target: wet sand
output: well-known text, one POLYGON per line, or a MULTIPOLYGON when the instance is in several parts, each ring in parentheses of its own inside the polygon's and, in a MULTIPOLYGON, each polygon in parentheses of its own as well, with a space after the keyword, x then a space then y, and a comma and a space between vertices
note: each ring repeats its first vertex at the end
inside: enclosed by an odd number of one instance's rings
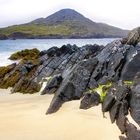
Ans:
POLYGON ((56 113, 51 115, 44 115, 47 109, 53 96, 49 95, 40 96, 39 94, 29 95, 24 95, 19 93, 13 94, 9 94, 9 90, 0 90, 0 140, 119 140, 118 136, 120 135, 120 131, 115 124, 111 124, 108 114, 106 113, 107 119, 103 118, 100 106, 92 108, 88 110, 79 110, 80 101, 72 101, 64 104, 60 110, 56 113))

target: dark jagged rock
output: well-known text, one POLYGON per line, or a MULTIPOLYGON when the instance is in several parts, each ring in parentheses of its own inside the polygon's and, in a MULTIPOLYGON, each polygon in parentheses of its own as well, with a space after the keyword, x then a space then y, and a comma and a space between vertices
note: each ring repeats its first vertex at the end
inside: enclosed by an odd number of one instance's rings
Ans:
POLYGON ((131 124, 133 123, 127 122, 126 125, 126 135, 128 139, 129 140, 140 140, 140 130, 139 130, 134 126, 136 125, 131 124))
POLYGON ((71 84, 70 82, 65 85, 67 86, 64 86, 63 90, 59 93, 61 94, 56 95, 53 99, 50 105, 49 109, 48 109, 46 114, 50 114, 55 112, 58 111, 58 110, 62 105, 64 102, 74 99, 72 100, 80 98, 77 96, 79 95, 74 95, 75 91, 75 88, 72 82, 71 84))
POLYGON ((100 101, 100 95, 98 93, 94 92, 92 93, 86 93, 86 94, 82 100, 80 104, 80 109, 87 109, 93 106, 95 106, 99 105, 100 101))
POLYGON ((130 105, 131 111, 130 111, 133 118, 140 126, 140 114, 139 116, 140 112, 140 73, 138 72, 135 77, 134 82, 132 88, 131 94, 130 105))
POLYGON ((47 50, 45 53, 46 54, 50 57, 57 56, 59 56, 65 53, 67 53, 71 54, 79 50, 79 48, 75 45, 71 46, 73 45, 67 44, 69 45, 63 45, 61 48, 53 47, 47 50))
MULTIPOLYGON (((128 98, 129 92, 130 92, 129 87, 128 87, 124 85, 119 85, 115 83, 116 84, 113 84, 111 88, 108 92, 104 100, 103 105, 107 103, 113 104, 112 103, 112 101, 114 98, 115 100, 116 101, 123 101, 123 100, 128 98), (111 100, 110 102, 107 101, 111 100)), ((109 108, 107 109, 102 109, 105 110, 111 109, 109 108)), ((113 103, 114 104, 116 102, 113 103)), ((104 108, 104 106, 102 107, 104 108)))
POLYGON ((102 46, 100 46, 96 44, 92 45, 86 45, 81 48, 81 49, 85 54, 86 55, 85 59, 91 58, 96 56, 99 52, 103 50, 104 46, 100 45, 102 46))
POLYGON ((136 126, 128 121, 126 123, 126 137, 122 136, 120 136, 120 140, 140 140, 140 130, 138 130, 136 126))
POLYGON ((117 90, 113 87, 117 85, 116 84, 113 86, 112 87, 107 93, 102 104, 102 111, 105 112, 109 111, 111 109, 115 102, 115 90, 117 90))
POLYGON ((42 92, 41 95, 48 94, 55 93, 56 91, 59 87, 63 79, 61 75, 54 75, 56 76, 52 77, 50 81, 49 80, 46 86, 42 92))
POLYGON ((53 100, 51 102, 50 106, 47 111, 46 114, 50 114, 55 112, 59 110, 57 109, 60 108, 64 102, 65 101, 63 101, 61 96, 56 97, 58 98, 53 98, 53 100))
MULTIPOLYGON (((72 73, 71 71, 63 81, 60 88, 58 90, 55 96, 54 95, 53 103, 51 103, 51 105, 48 110, 47 113, 53 113, 54 108, 53 104, 55 104, 55 99, 57 102, 58 98, 62 97, 61 98, 61 100, 64 102, 77 99, 80 99, 88 84, 91 74, 91 73, 96 66, 98 62, 98 60, 96 59, 87 59, 89 60, 84 60, 80 62, 73 68, 72 73)), ((59 105, 57 108, 58 111, 59 107, 59 105)))
POLYGON ((109 111, 112 107, 115 101, 115 96, 107 94, 102 105, 102 111, 105 112, 109 111))
POLYGON ((137 52, 133 54, 134 57, 128 61, 130 62, 126 64, 125 67, 122 72, 122 80, 125 81, 132 81, 134 78, 137 72, 139 72, 140 68, 140 63, 139 65, 140 59, 140 53, 137 52))
POLYGON ((112 107, 109 112, 110 112, 109 115, 110 113, 110 118, 112 123, 114 123, 119 114, 119 111, 121 104, 120 102, 115 102, 115 103, 112 107))
POLYGON ((124 134, 126 131, 126 122, 127 120, 124 113, 124 106, 122 103, 121 105, 118 111, 119 111, 118 114, 117 118, 116 119, 116 123, 122 134, 124 134))
POLYGON ((96 68, 91 77, 92 78, 93 78, 100 84, 106 84, 110 82, 111 81, 118 81, 120 77, 121 73, 121 70, 125 63, 125 55, 129 49, 130 47, 129 45, 125 45, 123 46, 120 41, 114 41, 106 46, 97 56, 98 60, 99 60, 99 64, 96 68))
POLYGON ((122 41, 123 44, 135 45, 140 42, 140 27, 139 27, 137 28, 136 28, 129 33, 126 39, 125 37, 122 41))
POLYGON ((40 55, 42 56, 46 54, 50 57, 54 56, 59 49, 60 48, 54 47, 53 47, 49 49, 41 52, 40 55))
POLYGON ((124 129, 125 127, 125 123, 126 119, 125 117, 128 113, 128 107, 129 109, 128 102, 129 98, 130 90, 127 86, 123 85, 122 86, 119 82, 119 84, 114 84, 108 92, 104 100, 102 107, 103 112, 109 111, 112 124, 113 123, 114 123, 116 119, 116 122, 122 133, 126 132, 125 131, 124 129))

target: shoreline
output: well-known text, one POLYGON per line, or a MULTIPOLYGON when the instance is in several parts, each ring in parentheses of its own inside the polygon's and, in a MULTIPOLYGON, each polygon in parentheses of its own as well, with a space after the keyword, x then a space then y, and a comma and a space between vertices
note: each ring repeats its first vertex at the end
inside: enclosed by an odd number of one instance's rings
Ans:
POLYGON ((7 90, 0 89, 0 113, 1 111, 0 120, 0 124, 1 122, 0 129, 1 133, 0 134, 0 139, 9 140, 23 140, 27 139, 34 140, 47 140, 45 139, 52 140, 72 140, 70 139, 79 140, 86 140, 84 139, 93 140, 93 139, 100 140, 119 140, 118 136, 120 135, 120 131, 115 124, 111 124, 110 119, 108 113, 106 113, 107 119, 103 118, 100 106, 94 107, 88 110, 80 110, 79 108, 80 100, 76 101, 66 102, 59 111, 51 115, 45 115, 46 108, 48 107, 50 102, 52 98, 52 95, 44 95, 42 96, 38 94, 21 94, 17 93, 13 94, 9 94, 9 89, 7 90))
POLYGON ((23 38, 9 39, 11 38, 5 39, 0 39, 0 41, 7 40, 27 40, 25 39, 30 40, 37 40, 35 39, 40 40, 57 40, 66 39, 67 41, 67 39, 71 40, 75 39, 76 40, 77 39, 78 40, 82 39, 80 40, 84 39, 82 40, 91 39, 119 39, 123 37, 103 37, 97 38, 99 37, 95 38, 97 37, 85 38, 81 38, 83 37, 79 38, 23 38))

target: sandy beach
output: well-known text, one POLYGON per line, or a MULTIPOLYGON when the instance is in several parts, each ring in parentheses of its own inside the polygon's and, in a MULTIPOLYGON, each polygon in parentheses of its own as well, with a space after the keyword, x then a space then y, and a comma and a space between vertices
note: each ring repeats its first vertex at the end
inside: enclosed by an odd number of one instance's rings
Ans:
POLYGON ((79 107, 80 101, 74 101, 66 103, 63 106, 57 113, 50 115, 45 115, 45 113, 53 96, 49 95, 40 96, 39 94, 29 95, 25 95, 17 93, 15 94, 9 94, 9 90, 0 90, 0 140, 119 140, 118 136, 120 135, 120 132, 116 125, 112 125, 109 118, 108 114, 106 113, 107 119, 103 119, 101 111, 100 106, 92 108, 88 110, 80 110, 79 107))

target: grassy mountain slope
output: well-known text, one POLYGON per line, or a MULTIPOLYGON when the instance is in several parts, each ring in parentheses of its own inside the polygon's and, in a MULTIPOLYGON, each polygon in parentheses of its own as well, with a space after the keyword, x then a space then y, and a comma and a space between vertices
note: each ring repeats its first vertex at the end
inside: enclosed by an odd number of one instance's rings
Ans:
POLYGON ((37 19, 29 23, 25 24, 12 26, 5 28, 0 29, 0 34, 3 35, 7 36, 9 38, 90 38, 94 37, 98 38, 103 37, 124 37, 129 32, 106 24, 98 23, 94 22, 87 18, 82 15, 74 10, 68 9, 63 9, 51 15, 46 18, 43 18, 37 19))

